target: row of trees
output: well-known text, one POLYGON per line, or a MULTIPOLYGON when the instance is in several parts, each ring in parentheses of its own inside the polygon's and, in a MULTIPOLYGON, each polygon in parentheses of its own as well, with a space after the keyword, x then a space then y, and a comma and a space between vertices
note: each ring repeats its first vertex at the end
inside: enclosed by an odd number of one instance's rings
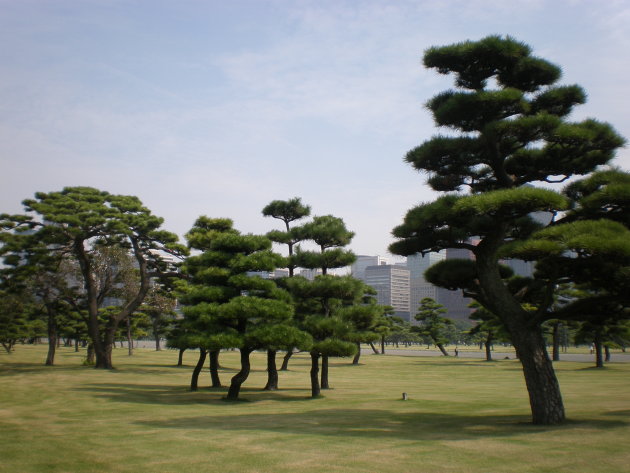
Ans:
MULTIPOLYGON (((389 251, 403 256, 452 248, 468 249, 474 260, 446 260, 431 267, 424 277, 437 286, 460 291, 480 304, 479 319, 496 319, 514 345, 523 368, 534 424, 557 424, 566 418, 561 393, 545 343, 542 324, 573 320, 591 324, 595 333, 629 318, 630 246, 629 220, 630 174, 607 166, 624 141, 610 125, 591 119, 573 122, 568 119, 575 106, 584 103, 586 95, 578 85, 558 85, 560 67, 532 55, 530 47, 509 37, 492 37, 426 50, 424 65, 455 77, 455 89, 439 94, 427 103, 437 125, 449 131, 430 139, 408 153, 405 160, 428 175, 428 185, 445 195, 411 209, 393 233, 396 240, 389 251), (500 263, 509 257, 538 262, 533 277, 516 277, 500 263), (579 292, 560 298, 563 286, 579 292)), ((329 276, 328 270, 351 263, 353 255, 343 248, 352 238, 340 219, 330 216, 315 217, 303 225, 293 225, 311 211, 297 199, 271 202, 262 213, 282 221, 285 227, 266 236, 242 235, 229 220, 200 218, 188 234, 189 247, 196 252, 181 267, 186 280, 179 285, 186 320, 180 330, 182 346, 199 347, 216 355, 221 347, 238 347, 241 351, 241 370, 232 380, 228 396, 235 399, 249 371, 249 354, 258 348, 268 350, 269 388, 274 389, 275 351, 305 349, 312 355, 311 382, 314 397, 327 383, 328 356, 348 356, 356 351, 356 343, 374 338, 385 310, 372 303, 370 290, 351 278, 329 276), (280 266, 289 267, 289 277, 274 283, 251 273, 280 266), (293 274, 296 267, 320 268, 322 275, 310 282, 293 274), (288 256, 285 260, 271 251, 271 241, 287 245, 288 256), (300 241, 313 240, 319 251, 302 251, 300 241)), ((3 253, 16 287, 35 274, 55 278, 62 262, 70 255, 78 266, 83 294, 82 305, 98 368, 111 368, 111 350, 120 324, 138 310, 155 280, 165 283, 173 274, 159 255, 162 251, 183 259, 188 251, 136 197, 117 196, 90 188, 75 187, 25 200, 26 215, 1 215, 3 253), (121 305, 105 314, 99 310, 104 298, 95 249, 121 247, 133 255, 138 284, 121 305)), ((72 283, 55 285, 48 310, 56 314, 63 304, 73 304, 65 292, 72 283)))
POLYGON ((278 390, 277 351, 286 352, 282 368, 286 370, 291 354, 296 350, 309 352, 311 359, 310 378, 312 397, 320 396, 321 389, 329 388, 328 356, 354 356, 357 364, 360 343, 376 341, 388 325, 385 315, 387 308, 376 304, 371 289, 353 277, 331 275, 328 270, 346 266, 355 260, 354 254, 346 249, 354 234, 347 230, 342 220, 332 216, 315 216, 308 222, 296 225, 297 221, 309 216, 310 208, 296 198, 285 201, 273 201, 263 209, 263 215, 282 220, 285 229, 271 231, 266 236, 242 234, 234 228, 231 220, 200 217, 186 236, 190 247, 196 254, 187 258, 181 268, 184 279, 178 284, 178 294, 184 316, 179 333, 169 341, 170 346, 182 349, 199 348, 199 358, 191 380, 191 389, 197 389, 199 374, 209 353, 212 387, 221 387, 218 357, 222 349, 239 348, 241 357, 241 369, 231 380, 226 399, 237 399, 250 370, 250 354, 255 350, 266 350, 268 379, 265 390, 278 390), (297 267, 318 270, 322 273, 311 280, 294 274, 297 267), (263 276, 277 268, 288 268, 288 277, 269 279, 263 276), (287 246, 287 257, 282 256, 272 251, 272 241, 287 246), (299 244, 305 241, 315 242, 317 250, 306 250, 299 244))
MULTIPOLYGON (((178 244, 176 236, 159 228, 163 220, 152 215, 135 197, 117 196, 91 188, 77 187, 54 193, 38 193, 33 200, 24 201, 25 215, 2 215, 3 292, 30 302, 33 311, 45 312, 49 345, 47 364, 52 364, 60 334, 80 340, 89 339, 88 358, 93 353, 95 367, 110 369, 113 343, 126 333, 131 350, 132 336, 143 320, 150 321, 158 343, 165 324, 172 321, 175 296, 180 300, 184 317, 169 336, 169 345, 183 349, 198 348, 200 357, 192 376, 191 387, 196 390, 199 373, 209 353, 213 387, 220 386, 218 357, 221 349, 239 348, 241 355, 241 370, 231 381, 227 399, 236 399, 250 371, 249 357, 253 350, 267 350, 269 375, 266 389, 278 389, 277 351, 285 351, 284 369, 294 349, 309 351, 312 360, 311 381, 313 397, 328 386, 328 356, 354 356, 357 364, 360 342, 372 342, 387 331, 386 308, 375 304, 372 290, 356 279, 329 275, 331 269, 343 267, 354 261, 354 254, 346 248, 353 236, 341 219, 329 215, 315 217, 299 226, 293 223, 310 215, 310 209, 297 198, 269 203, 262 214, 281 220, 286 228, 263 235, 240 234, 229 219, 200 217, 186 236, 188 247, 178 244), (319 270, 322 274, 311 281, 293 274, 296 267, 319 270), (289 277, 276 280, 266 279, 262 275, 277 268, 289 268, 289 277), (286 258, 271 250, 273 241, 288 246, 286 258), (304 250, 299 242, 314 241, 317 250, 304 250), (166 264, 165 253, 180 259, 178 264, 166 264)), ((26 332, 21 330, 4 330, 2 324, 15 329, 27 310, 16 306, 7 298, 0 317, 0 328, 7 336, 7 349, 26 332)))
MULTIPOLYGON (((96 368, 112 368, 112 350, 122 322, 126 323, 129 332, 132 322, 132 316, 139 311, 150 293, 156 286, 153 282, 173 275, 161 254, 166 252, 181 258, 188 250, 177 242, 177 236, 161 229, 162 219, 153 215, 136 197, 114 195, 88 187, 71 187, 58 192, 36 194, 35 198, 24 201, 25 213, 18 215, 2 214, 0 218, 2 245, 0 252, 4 257, 2 272, 2 285, 4 291, 38 304, 46 313, 49 344, 48 364, 52 364, 60 326, 67 330, 71 320, 75 322, 77 339, 86 337, 81 331, 85 326, 96 368), (119 303, 107 306, 108 299, 119 303)), ((145 306, 149 313, 155 313, 163 297, 155 293, 150 299, 156 304, 151 308, 145 306)))
MULTIPOLYGON (((495 343, 511 344, 509 332, 500 318, 477 303, 471 304, 475 309, 471 316, 472 321, 454 320, 444 316, 448 310, 431 298, 425 298, 421 302, 418 312, 415 317, 420 323, 416 325, 401 324, 392 338, 398 342, 434 344, 444 355, 448 355, 444 345, 471 345, 478 344, 481 349, 485 347, 487 361, 492 361, 492 348, 495 343)), ((621 348, 624 352, 630 340, 630 320, 621 318, 598 320, 587 317, 587 320, 548 320, 540 326, 547 346, 552 346, 552 359, 559 362, 561 349, 567 350, 570 345, 590 345, 595 358, 596 367, 603 367, 604 360, 611 361, 610 348, 621 348)), ((534 307, 529 308, 533 311, 534 307)))

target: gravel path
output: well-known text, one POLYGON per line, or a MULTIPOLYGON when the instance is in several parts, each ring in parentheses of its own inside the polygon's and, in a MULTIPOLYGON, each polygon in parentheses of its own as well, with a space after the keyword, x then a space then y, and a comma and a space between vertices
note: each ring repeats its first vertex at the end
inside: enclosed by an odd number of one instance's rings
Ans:
MULTIPOLYGON (((435 357, 442 356, 440 352, 436 350, 406 349, 398 349, 385 347, 385 355, 406 356, 416 356, 435 357)), ((580 354, 560 353, 560 361, 567 361, 588 362, 595 363, 594 355, 586 354, 580 354)), ((459 358, 466 359, 485 359, 485 351, 459 351, 459 358)), ((501 360, 506 358, 515 359, 515 354, 511 352, 492 351, 492 355, 494 360, 501 360)), ((614 353, 610 362, 630 362, 630 353, 614 353)), ((370 348, 367 349, 363 348, 361 353, 367 355, 374 354, 370 348)), ((448 352, 452 355, 454 354, 453 350, 449 348, 448 352)))

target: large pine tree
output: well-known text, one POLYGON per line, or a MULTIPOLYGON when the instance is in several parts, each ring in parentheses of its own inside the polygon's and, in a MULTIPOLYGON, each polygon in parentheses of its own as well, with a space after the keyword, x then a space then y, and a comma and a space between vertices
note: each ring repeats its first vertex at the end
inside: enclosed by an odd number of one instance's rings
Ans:
MULTIPOLYGON (((500 257, 524 256, 526 250, 514 251, 513 243, 527 240, 545 224, 532 217, 537 211, 546 213, 554 226, 554 217, 570 207, 570 199, 558 192, 534 185, 563 182, 575 175, 585 175, 608 163, 624 141, 609 125, 590 119, 572 123, 568 118, 573 108, 585 101, 585 92, 577 85, 556 85, 562 73, 558 66, 532 55, 530 47, 509 37, 490 36, 483 39, 427 49, 424 56, 424 66, 455 77, 456 88, 437 95, 426 104, 438 125, 449 132, 431 138, 407 154, 406 161, 416 169, 428 173, 428 183, 434 190, 447 193, 433 202, 419 205, 408 212, 402 225, 395 228, 393 234, 398 240, 390 248, 393 253, 403 255, 453 248, 469 249, 475 260, 438 263, 444 271, 434 270, 435 282, 450 289, 461 289, 499 317, 509 332, 522 363, 534 424, 557 424, 566 418, 559 385, 546 350, 540 324, 549 317, 555 281, 533 279, 516 291, 507 283, 499 264, 500 257), (536 311, 525 310, 523 297, 533 291, 539 294, 536 311)), ((540 240, 537 258, 545 256, 540 240)))

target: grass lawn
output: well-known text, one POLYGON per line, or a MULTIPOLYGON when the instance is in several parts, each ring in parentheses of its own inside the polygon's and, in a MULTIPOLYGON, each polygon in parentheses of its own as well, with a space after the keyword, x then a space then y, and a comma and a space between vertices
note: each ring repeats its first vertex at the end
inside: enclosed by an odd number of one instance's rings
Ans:
MULTIPOLYGON (((44 367, 45 346, 18 346, 12 355, 0 354, 0 471, 21 473, 68 472, 278 473, 353 472, 402 473, 599 472, 621 472, 630 469, 630 363, 616 363, 600 371, 584 363, 560 362, 555 364, 563 392, 569 421, 561 426, 548 428, 530 425, 528 401, 519 362, 506 359, 490 363, 469 359, 364 355, 360 367, 338 358, 331 363, 331 386, 322 399, 309 399, 308 356, 295 355, 288 372, 280 372, 280 392, 266 392, 256 389, 265 385, 265 355, 253 354, 254 370, 241 393, 243 401, 231 403, 221 400, 226 391, 206 388, 194 393, 187 390, 196 353, 185 353, 185 367, 175 367, 177 352, 140 349, 130 358, 124 349, 115 349, 115 371, 102 371, 80 366, 84 354, 60 348, 56 367, 44 367), (403 391, 408 393, 409 400, 401 401, 403 391)), ((238 364, 237 352, 221 354, 223 384, 227 385, 238 364)), ((209 385, 209 375, 203 372, 201 386, 209 385)))

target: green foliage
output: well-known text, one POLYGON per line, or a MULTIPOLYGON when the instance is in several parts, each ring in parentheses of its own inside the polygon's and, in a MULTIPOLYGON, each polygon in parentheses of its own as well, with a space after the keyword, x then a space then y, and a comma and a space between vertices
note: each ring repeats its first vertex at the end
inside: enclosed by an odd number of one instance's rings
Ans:
POLYGON ((493 77, 504 87, 514 87, 529 92, 537 91, 541 86, 553 84, 561 75, 560 68, 544 60, 530 56, 531 50, 529 46, 510 37, 489 36, 479 41, 468 41, 447 46, 430 48, 425 52, 423 64, 428 68, 435 68, 440 74, 447 74, 454 73, 456 77, 456 85, 463 88, 478 90, 485 88, 488 79, 493 77))
POLYGON ((301 199, 297 197, 286 201, 275 200, 263 208, 262 212, 264 216, 269 216, 283 221, 285 225, 285 231, 274 230, 267 233, 267 237, 274 242, 287 245, 288 251, 288 255, 286 265, 289 270, 289 276, 293 276, 294 270, 298 263, 295 258, 293 252, 294 245, 303 240, 304 236, 301 227, 291 228, 291 223, 310 215, 310 206, 301 204, 301 199))
POLYGON ((422 335, 430 337, 437 346, 441 345, 448 342, 448 338, 445 332, 447 327, 453 324, 452 320, 441 315, 447 312, 447 309, 433 299, 428 297, 422 299, 417 313, 414 318, 422 323, 418 326, 411 327, 413 330, 422 335))
POLYGON ((454 211, 475 214, 487 214, 498 217, 513 218, 525 216, 533 212, 562 210, 568 208, 568 201, 561 194, 545 189, 529 187, 506 189, 487 192, 481 194, 464 197, 458 200, 454 205, 454 211))
MULTIPOLYGON (((432 284, 437 286, 446 288, 450 290, 465 289, 472 291, 478 290, 478 273, 476 265, 474 261, 467 259, 462 259, 452 258, 438 262, 427 269, 424 275, 425 279, 432 284)), ((513 270, 509 267, 505 265, 499 265, 499 271, 502 279, 507 279, 513 276, 513 270)))
POLYGON ((329 248, 346 246, 350 243, 355 233, 347 230, 342 219, 331 215, 324 216, 316 216, 311 221, 301 227, 302 236, 307 240, 312 240, 320 247, 322 251, 329 248))
POLYGON ((236 400, 241 385, 249 375, 248 359, 251 352, 259 349, 276 350, 296 347, 311 348, 311 337, 293 325, 294 310, 289 294, 272 280, 263 279, 255 272, 270 271, 286 260, 271 251, 271 241, 263 236, 242 234, 233 228, 231 220, 202 217, 188 234, 192 237, 188 245, 204 252, 199 255, 189 257, 181 267, 188 281, 179 285, 178 292, 184 318, 168 345, 183 348, 202 348, 216 351, 225 348, 240 348, 242 357, 241 371, 233 377, 228 398, 236 400))
POLYGON ((29 326, 28 315, 28 307, 30 302, 27 294, 21 293, 9 292, 3 289, 0 293, 0 343, 5 349, 7 353, 11 352, 16 342, 30 337, 33 333, 33 327, 29 326))
MULTIPOLYGON (((150 278, 159 276, 163 277, 174 269, 159 255, 164 252, 177 256, 185 254, 188 250, 177 242, 177 235, 160 229, 163 219, 155 216, 134 196, 115 195, 89 187, 66 187, 61 192, 36 193, 34 199, 27 199, 23 203, 28 214, 15 216, 5 215, 0 216, 2 227, 11 230, 14 236, 30 232, 22 242, 22 251, 37 252, 38 248, 46 248, 46 253, 58 257, 70 255, 77 261, 85 292, 89 329, 97 357, 96 366, 100 368, 111 368, 111 349, 119 323, 129 317, 138 309, 150 288, 150 278), (125 289, 135 288, 117 296, 126 301, 116 313, 110 313, 110 323, 106 325, 105 332, 101 330, 98 310, 104 299, 103 285, 107 278, 100 278, 99 269, 103 268, 98 249, 107 249, 112 247, 133 254, 134 262, 137 266, 137 281, 132 284, 124 284, 125 289)), ((14 250, 11 264, 19 262, 19 255, 14 250)), ((32 260, 25 266, 32 266, 36 262, 32 260)))
POLYGON ((303 218, 310 215, 310 206, 302 204, 301 199, 297 197, 285 201, 279 200, 273 201, 263 208, 262 213, 265 216, 269 216, 283 221, 287 227, 287 232, 289 229, 289 223, 303 218))

